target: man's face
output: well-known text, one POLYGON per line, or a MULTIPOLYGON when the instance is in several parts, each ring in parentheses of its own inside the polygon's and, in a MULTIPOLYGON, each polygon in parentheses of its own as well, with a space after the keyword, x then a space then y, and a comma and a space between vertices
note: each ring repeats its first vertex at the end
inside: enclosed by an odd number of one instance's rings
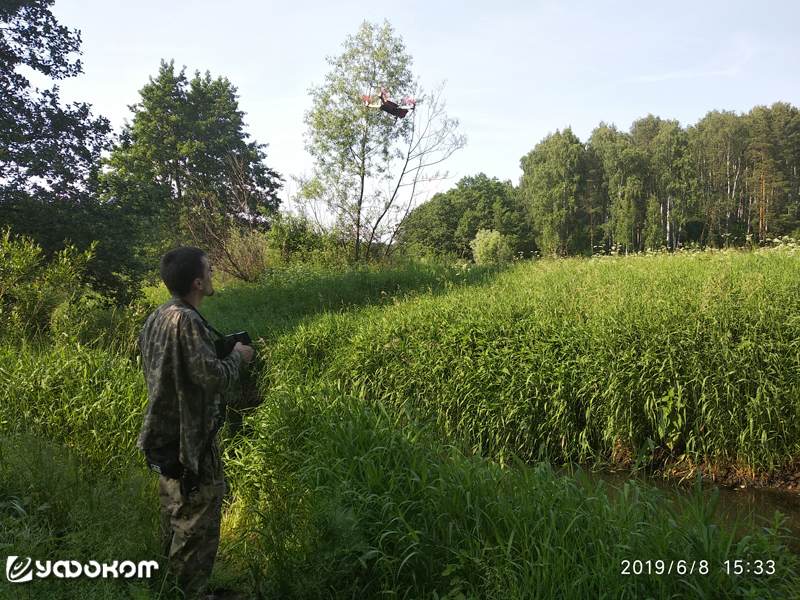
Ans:
POLYGON ((206 257, 204 255, 201 259, 203 264, 204 272, 204 276, 200 280, 202 284, 202 288, 205 297, 212 296, 214 293, 212 278, 212 269, 206 257))

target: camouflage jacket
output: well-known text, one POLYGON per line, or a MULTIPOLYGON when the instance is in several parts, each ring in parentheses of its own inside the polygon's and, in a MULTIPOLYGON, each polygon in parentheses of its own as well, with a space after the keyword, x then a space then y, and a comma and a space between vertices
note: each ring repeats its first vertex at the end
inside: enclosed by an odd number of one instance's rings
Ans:
POLYGON ((171 442, 180 441, 180 462, 194 472, 198 473, 202 455, 211 436, 213 418, 218 415, 219 407, 218 393, 225 391, 237 377, 242 364, 242 355, 237 349, 223 360, 217 359, 212 336, 203 320, 189 303, 179 298, 174 298, 157 308, 148 318, 138 339, 149 400, 145 412, 143 426, 136 446, 139 451, 161 447, 171 442))

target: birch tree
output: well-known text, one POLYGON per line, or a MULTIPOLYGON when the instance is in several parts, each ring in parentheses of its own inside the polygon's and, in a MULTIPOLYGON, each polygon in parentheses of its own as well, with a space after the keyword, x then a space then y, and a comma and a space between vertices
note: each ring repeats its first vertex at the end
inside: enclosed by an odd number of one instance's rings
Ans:
POLYGON ((584 249, 576 241, 586 220, 584 197, 586 170, 584 146, 569 127, 562 132, 557 131, 544 139, 528 154, 521 159, 522 176, 520 190, 534 234, 534 239, 542 254, 567 255, 584 249))
POLYGON ((690 130, 694 154, 697 165, 698 188, 701 198, 704 217, 704 231, 708 235, 722 239, 729 238, 738 231, 737 223, 744 220, 745 204, 741 201, 744 184, 744 173, 747 143, 747 126, 745 117, 736 115, 733 111, 715 111, 710 112, 690 130))
POLYGON ((601 180, 599 185, 603 193, 602 198, 608 198, 608 206, 607 219, 602 226, 610 243, 618 246, 626 251, 641 250, 641 234, 645 212, 643 196, 644 180, 644 156, 634 147, 631 134, 618 131, 616 127, 602 123, 593 132, 589 142, 590 153, 598 163, 596 178, 601 180))
POLYGON ((388 21, 381 26, 364 21, 356 35, 348 36, 343 45, 342 55, 326 58, 331 68, 323 84, 310 87, 312 106, 305 114, 304 121, 307 126, 305 147, 314 159, 312 174, 295 177, 299 201, 320 218, 321 211, 329 211, 346 244, 351 245, 355 261, 370 256, 374 245, 382 244, 384 254, 390 253, 399 225, 431 182, 448 177, 438 166, 466 143, 466 136, 457 132, 459 121, 446 115, 441 83, 427 93, 411 73, 412 58, 388 21), (416 108, 403 119, 397 119, 379 110, 367 107, 361 96, 373 96, 381 88, 388 88, 393 98, 411 97, 416 101, 416 108))

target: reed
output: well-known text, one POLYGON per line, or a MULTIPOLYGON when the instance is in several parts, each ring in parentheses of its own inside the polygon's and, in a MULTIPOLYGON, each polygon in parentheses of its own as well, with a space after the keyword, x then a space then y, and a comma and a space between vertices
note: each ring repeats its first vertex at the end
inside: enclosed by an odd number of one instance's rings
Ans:
MULTIPOLYGON (((645 463, 657 455, 694 470, 730 465, 764 474, 795 466, 800 456, 800 269, 793 245, 774 249, 526 262, 502 269, 416 264, 323 271, 295 266, 277 270, 258 285, 225 284, 203 307, 204 315, 220 330, 249 330, 260 355, 249 375, 258 381, 261 408, 239 409, 241 423, 222 432, 232 492, 224 522, 223 560, 252 584, 252 596, 307 598, 394 597, 420 598, 743 597, 790 597, 798 583, 797 558, 787 552, 780 516, 754 535, 717 525, 714 494, 698 489, 684 501, 631 481, 619 490, 553 471, 548 462, 605 462, 627 457, 645 463), (699 576, 623 576, 624 561, 707 560, 712 572, 699 576), (723 574, 724 560, 776 560, 775 576, 723 574)), ((129 548, 91 518, 115 524, 124 520, 101 507, 119 497, 136 499, 128 508, 143 532, 155 515, 156 497, 134 446, 147 396, 133 347, 135 327, 113 315, 113 335, 93 341, 62 328, 54 340, 0 345, 0 434, 2 438, 4 543, 21 552, 34 548, 89 552, 107 538, 106 552, 129 548), (85 543, 66 547, 52 536, 56 528, 85 543), (28 465, 50 456, 49 468, 22 468, 28 465)), ((97 597, 167 598, 170 590, 155 582, 140 589, 102 588, 97 597)), ((164 300, 164 289, 150 289, 150 302, 164 300)), ((150 552, 151 540, 136 552, 150 552)))
POLYGON ((793 466, 800 455, 800 423, 797 400, 800 395, 800 270, 794 248, 758 253, 722 252, 615 259, 526 262, 502 272, 483 286, 454 286, 446 295, 406 293, 389 304, 338 313, 326 312, 273 339, 262 374, 263 389, 322 380, 351 393, 384 402, 396 412, 410 406, 418 417, 432 419, 441 435, 493 453, 511 452, 524 458, 542 457, 561 462, 607 461, 620 456, 636 456, 649 440, 672 460, 698 468, 732 464, 759 474, 793 466))
POLYGON ((526 464, 516 459, 504 465, 443 442, 429 426, 415 422, 410 414, 394 415, 384 407, 331 390, 304 388, 282 394, 270 408, 251 418, 254 435, 240 441, 237 489, 247 490, 233 507, 238 510, 233 542, 226 549, 256 575, 256 588, 267 597, 316 598, 388 597, 407 598, 675 598, 792 597, 800 582, 797 556, 787 552, 780 518, 762 530, 744 537, 715 525, 717 492, 698 489, 687 499, 662 492, 632 480, 618 490, 599 483, 593 486, 579 469, 571 474, 555 473, 549 463, 526 464), (738 560, 770 560, 771 576, 728 572, 738 560))

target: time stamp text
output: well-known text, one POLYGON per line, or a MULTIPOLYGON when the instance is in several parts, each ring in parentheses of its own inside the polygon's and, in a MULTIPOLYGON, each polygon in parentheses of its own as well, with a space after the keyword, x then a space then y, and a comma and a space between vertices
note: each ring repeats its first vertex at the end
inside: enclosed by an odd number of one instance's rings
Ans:
POLYGON ((740 559, 723 561, 721 564, 715 565, 706 560, 628 560, 621 560, 621 575, 690 575, 694 574, 705 575, 715 572, 721 572, 727 575, 772 575, 776 573, 776 562, 772 560, 766 560, 758 559, 754 560, 740 559))

